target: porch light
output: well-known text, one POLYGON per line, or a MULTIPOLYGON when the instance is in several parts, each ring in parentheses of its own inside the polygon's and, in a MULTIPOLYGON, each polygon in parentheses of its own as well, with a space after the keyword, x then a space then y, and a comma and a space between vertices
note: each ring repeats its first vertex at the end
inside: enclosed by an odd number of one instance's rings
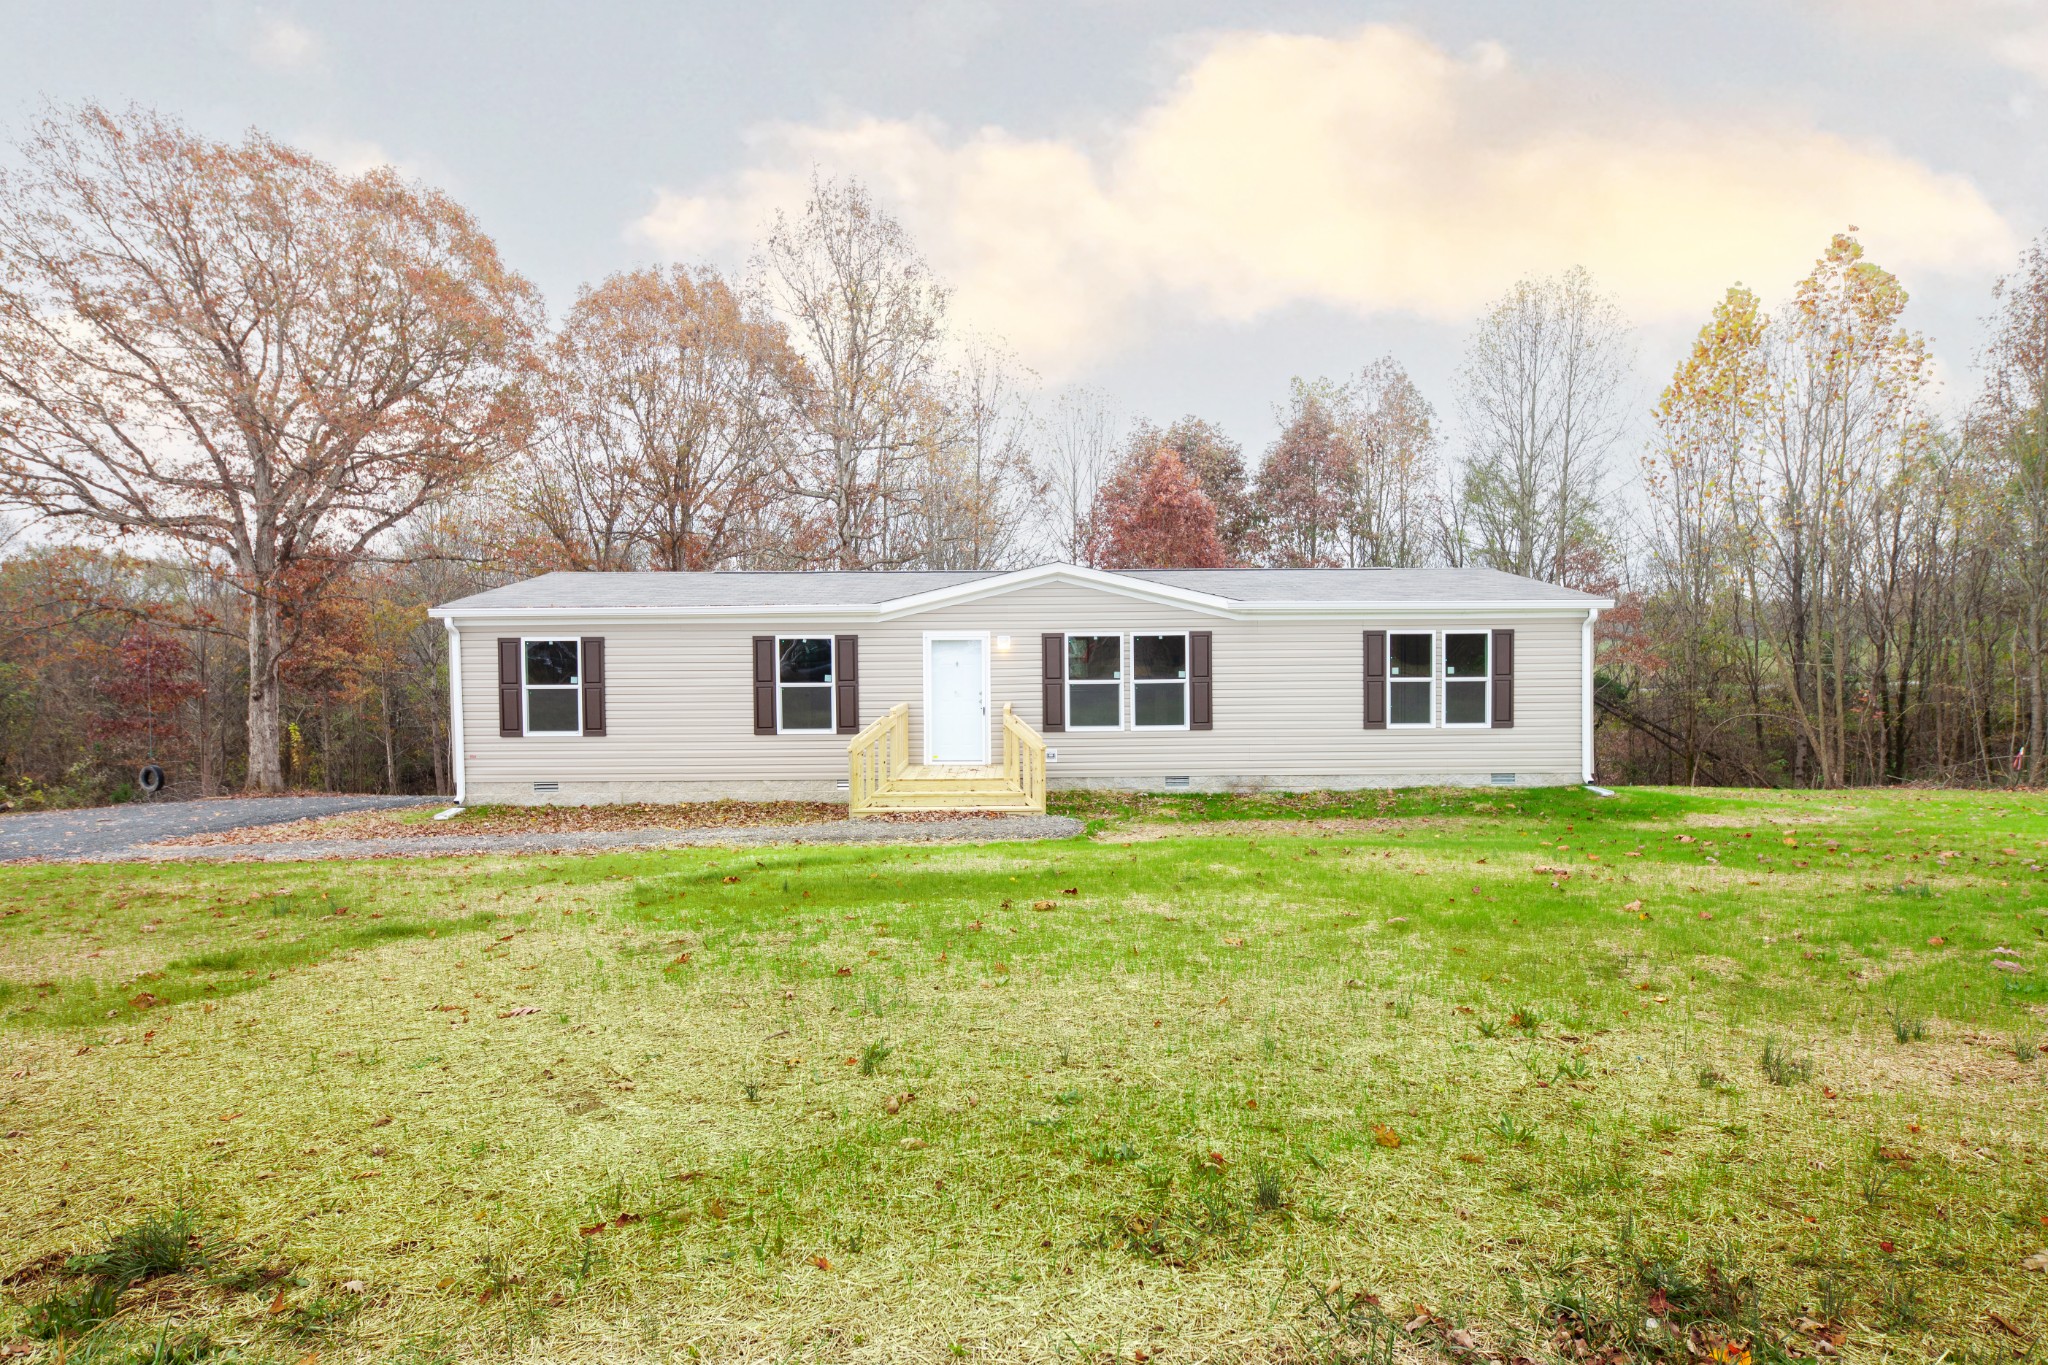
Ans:
POLYGON ((997 635, 994 640, 995 648, 1000 652, 1006 652, 1010 650, 1011 646, 1011 637, 1008 635, 997 635))

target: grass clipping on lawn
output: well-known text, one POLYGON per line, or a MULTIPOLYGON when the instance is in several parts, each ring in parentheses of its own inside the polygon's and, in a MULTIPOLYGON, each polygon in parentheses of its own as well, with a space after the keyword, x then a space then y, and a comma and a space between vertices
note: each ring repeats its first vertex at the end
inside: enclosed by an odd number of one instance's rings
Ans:
POLYGON ((0 942, 6 960, 0 1224, 19 1230, 3 1331, 66 1281, 50 1257, 92 1247, 151 1207, 197 1208, 246 1265, 291 1268, 253 1290, 187 1276, 130 1289, 111 1331, 199 1328, 261 1360, 514 1357, 528 1360, 1335 1358, 1316 1298, 1332 1282, 1377 1295, 1410 1346, 1540 1357, 1627 1331, 1633 1359, 1688 1358, 1642 1325, 1662 1310, 1697 1342, 1763 1334, 1864 1359, 2048 1330, 2047 1277, 2020 1267, 2047 1239, 2044 1060, 2021 1061, 2015 1039, 2041 1035, 2039 882, 2024 867, 2048 832, 2038 807, 1907 808, 1871 800, 1788 848, 1768 823, 1676 841, 1684 808, 1647 796, 1613 806, 1529 806, 1302 839, 1215 822, 1168 841, 1006 848, 725 850, 424 865, 25 869, 0 890, 0 942), (126 951, 101 1011, 48 1015, 88 941, 126 951), (232 951, 259 932, 297 946, 252 968, 232 951), (381 941, 346 938, 370 915, 416 927, 381 941), (1763 1074, 1767 1043, 1787 1084, 1763 1074))

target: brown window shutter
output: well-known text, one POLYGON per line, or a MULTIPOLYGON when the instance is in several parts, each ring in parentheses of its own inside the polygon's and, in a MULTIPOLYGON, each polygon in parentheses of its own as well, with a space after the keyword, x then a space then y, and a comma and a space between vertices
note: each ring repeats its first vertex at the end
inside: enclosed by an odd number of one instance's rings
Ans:
POLYGON ((1042 730, 1049 732, 1064 731, 1065 636, 1060 633, 1047 633, 1042 636, 1042 730))
POLYGON ((606 734, 606 703, 605 640, 601 637, 582 637, 580 644, 583 703, 583 732, 584 736, 601 737, 606 734))
POLYGON ((521 641, 516 638, 499 638, 498 643, 498 680, 500 737, 510 738, 523 737, 523 703, 521 681, 521 641))
POLYGON ((753 638, 754 733, 758 735, 772 735, 776 733, 776 676, 777 662, 775 636, 758 636, 753 638))
POLYGON ((1514 724, 1514 630, 1507 629, 1492 631, 1492 728, 1512 728, 1514 724))
POLYGON ((1364 729, 1385 729, 1387 722, 1387 690, 1386 686, 1387 632, 1383 630, 1364 631, 1364 729))
POLYGON ((1191 730, 1213 730, 1212 697, 1212 631, 1194 631, 1189 633, 1189 718, 1191 730))
POLYGON ((854 734, 860 731, 858 677, 858 635, 841 635, 834 638, 834 683, 837 729, 841 734, 854 734))

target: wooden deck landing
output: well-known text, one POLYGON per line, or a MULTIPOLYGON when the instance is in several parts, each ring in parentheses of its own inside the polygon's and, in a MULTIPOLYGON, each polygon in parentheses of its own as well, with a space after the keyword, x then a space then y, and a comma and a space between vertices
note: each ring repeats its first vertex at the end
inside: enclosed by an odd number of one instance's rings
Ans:
POLYGON ((880 811, 990 811, 1043 812, 1045 808, 1044 746, 1041 738, 1006 705, 1003 717, 1004 761, 1000 764, 964 765, 912 764, 907 761, 908 707, 899 703, 849 744, 851 816, 880 811))

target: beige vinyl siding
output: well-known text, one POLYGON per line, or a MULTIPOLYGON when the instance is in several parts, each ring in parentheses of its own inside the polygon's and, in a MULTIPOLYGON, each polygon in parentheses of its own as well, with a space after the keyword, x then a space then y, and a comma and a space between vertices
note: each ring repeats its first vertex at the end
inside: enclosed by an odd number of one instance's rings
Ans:
MULTIPOLYGON (((1167 776, 1187 777, 1195 788, 1231 785, 1398 785, 1445 781, 1486 782, 1496 773, 1515 773, 1519 783, 1577 781, 1581 772, 1582 609, 1528 609, 1480 619, 1223 619, 1076 585, 1043 585, 877 624, 833 620, 628 621, 543 615, 487 621, 460 619, 467 795, 471 801, 530 799, 533 781, 560 782, 565 800, 682 799, 716 796, 830 796, 845 777, 846 736, 831 733, 761 736, 752 733, 752 636, 858 634, 862 723, 901 700, 911 705, 913 761, 923 759, 923 651, 925 632, 982 631, 1011 640, 991 653, 991 735, 1007 700, 1034 727, 1041 726, 1040 638, 1043 633, 1112 634, 1201 630, 1213 632, 1213 731, 1049 732, 1058 760, 1047 773, 1054 785, 1098 784, 1158 787, 1167 776), (1515 629, 1516 725, 1510 730, 1366 730, 1362 726, 1362 631, 1372 629, 1515 629), (551 634, 606 638, 608 734, 603 738, 498 736, 496 701, 496 639, 551 634)), ((1127 651, 1124 716, 1130 719, 1127 651)))

